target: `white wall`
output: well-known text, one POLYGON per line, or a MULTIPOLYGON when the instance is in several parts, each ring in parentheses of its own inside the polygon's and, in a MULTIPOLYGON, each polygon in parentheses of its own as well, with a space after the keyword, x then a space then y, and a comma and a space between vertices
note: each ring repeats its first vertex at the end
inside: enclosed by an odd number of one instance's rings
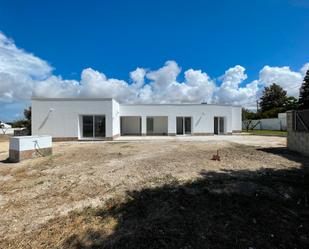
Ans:
MULTIPOLYGON (((254 130, 286 130, 287 128, 287 118, 286 113, 279 113, 278 116, 278 118, 273 118, 256 120, 252 120, 252 122, 250 126, 250 128, 254 126, 254 130), (257 124, 258 123, 260 124, 257 124)), ((243 125, 243 129, 246 129, 246 126, 244 122, 243 125)))
POLYGON ((120 116, 142 116, 144 119, 148 116, 168 116, 168 133, 176 133, 176 116, 185 116, 192 117, 192 133, 214 133, 214 116, 221 116, 225 117, 226 125, 226 132, 231 132, 234 130, 241 130, 241 107, 237 107, 218 105, 204 105, 192 104, 176 105, 178 104, 162 105, 159 104, 155 105, 120 105, 120 116))
POLYGON ((166 134, 167 136, 168 130, 168 117, 166 116, 157 116, 155 117, 151 116, 147 116, 153 118, 153 134, 166 134))
POLYGON ((136 135, 141 133, 141 121, 140 117, 130 116, 126 117, 122 117, 121 119, 122 124, 122 131, 121 131, 123 135, 136 135))
POLYGON ((112 114, 113 112, 112 117, 113 122, 112 127, 112 132, 113 136, 121 135, 120 134, 120 110, 119 103, 114 100, 112 102, 112 109, 113 107, 112 114))
MULTIPOLYGON (((34 98, 32 101, 32 135, 50 135, 54 137, 73 138, 81 138, 82 123, 81 118, 82 115, 105 115, 106 121, 106 137, 111 137, 120 134, 120 116, 138 116, 142 118, 142 125, 141 129, 143 134, 146 134, 146 117, 154 117, 165 116, 168 120, 168 127, 167 129, 169 134, 176 134, 176 116, 186 116, 192 118, 192 134, 214 134, 214 116, 220 116, 225 118, 225 132, 229 133, 235 130, 241 130, 241 107, 236 107, 220 105, 182 104, 174 104, 162 105, 158 104, 148 105, 123 105, 111 99, 69 99, 46 99, 34 98)), ((139 119, 135 119, 129 126, 128 133, 139 133, 139 119)), ((154 123, 155 133, 166 129, 166 124, 163 119, 154 123)))
POLYGON ((112 120, 112 99, 34 99, 32 101, 32 135, 50 135, 54 137, 73 138, 81 138, 81 115, 105 115, 106 121, 106 137, 113 137, 112 120))
POLYGON ((233 105, 232 110, 232 130, 235 131, 241 131, 242 129, 242 109, 238 107, 234 107, 233 105))

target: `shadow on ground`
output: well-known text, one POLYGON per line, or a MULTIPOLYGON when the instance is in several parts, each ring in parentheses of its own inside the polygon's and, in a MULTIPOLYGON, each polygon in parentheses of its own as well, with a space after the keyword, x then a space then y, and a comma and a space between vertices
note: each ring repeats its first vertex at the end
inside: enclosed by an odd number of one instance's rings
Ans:
POLYGON ((97 210, 92 214, 104 219, 113 218, 118 222, 113 234, 107 235, 100 229, 89 230, 82 234, 75 234, 66 239, 62 246, 66 248, 171 248, 227 248, 252 248, 309 248, 309 184, 308 159, 281 149, 262 149, 267 152, 285 156, 302 164, 301 169, 283 170, 264 169, 257 171, 233 171, 211 172, 201 172, 201 179, 192 182, 180 183, 173 181, 161 187, 128 193, 128 199, 124 202, 115 204, 108 208, 97 210))

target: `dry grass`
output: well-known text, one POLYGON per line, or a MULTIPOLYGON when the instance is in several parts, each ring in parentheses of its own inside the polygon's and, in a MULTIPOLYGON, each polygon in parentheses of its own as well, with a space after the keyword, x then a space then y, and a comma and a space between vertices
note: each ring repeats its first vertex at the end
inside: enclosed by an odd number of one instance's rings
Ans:
MULTIPOLYGON (((157 229, 165 231, 166 222, 173 216, 176 223, 166 231, 169 235, 153 248, 164 248, 164 242, 171 248, 197 248, 198 244, 187 247, 183 244, 169 244, 173 236, 170 229, 175 229, 175 236, 186 232, 180 219, 181 206, 196 215, 192 222, 196 222, 197 226, 206 226, 206 222, 215 221, 209 216, 200 223, 194 220, 205 215, 201 210, 180 205, 181 198, 188 199, 188 204, 201 205, 206 209, 208 204, 214 201, 209 207, 213 212, 220 199, 233 202, 239 209, 241 202, 251 201, 246 196, 255 194, 254 185, 258 189, 263 189, 265 179, 250 177, 244 182, 254 179, 254 184, 244 185, 243 176, 248 177, 252 173, 254 177, 267 169, 287 174, 292 170, 297 170, 301 176, 307 159, 283 151, 269 150, 261 150, 256 147, 245 146, 224 142, 219 143, 156 141, 157 142, 115 143, 55 143, 53 156, 25 161, 18 164, 0 163, 0 240, 4 248, 83 248, 99 246, 109 248, 123 248, 122 240, 124 236, 135 243, 130 248, 148 248, 145 244, 137 244, 140 235, 145 239, 147 234, 154 234, 159 237, 157 229), (233 195, 231 199, 224 199, 222 195, 218 200, 212 195, 201 196, 207 188, 208 193, 225 193, 227 186, 233 195), (223 161, 217 162, 209 160, 218 148, 223 161), (151 225, 153 215, 158 218, 160 229, 151 225), (241 184, 238 186, 230 176, 232 171, 241 184), (141 207, 145 208, 144 218, 140 220, 141 207), (147 233, 138 224, 150 227, 147 233), (174 217, 170 210, 174 210, 178 218, 174 217), (245 190, 253 187, 251 193, 245 190), (156 209, 147 209, 147 205, 156 209), (123 223, 125 218, 130 223, 123 223), (178 189, 186 189, 183 193, 178 189), (128 212, 135 215, 128 216, 128 212)), ((286 183, 286 178, 281 178, 278 186, 268 185, 268 196, 263 196, 262 208, 268 208, 272 205, 285 206, 284 198, 279 204, 270 193, 281 190, 280 184, 285 187, 295 188, 295 181, 291 186, 286 183), (265 203, 266 198, 271 200, 265 203)), ((295 198, 305 199, 299 197, 304 191, 297 185, 295 198)), ((275 178, 269 178, 266 183, 271 183, 275 178)), ((0 154, 0 160, 5 158, 6 154, 0 154)), ((289 204, 285 207, 295 212, 289 204)), ((258 203, 251 203, 250 208, 258 203)), ((293 195, 287 190, 287 195, 293 195)), ((300 220, 304 218, 297 214, 300 220)), ((269 217, 264 217, 266 222, 269 217)))

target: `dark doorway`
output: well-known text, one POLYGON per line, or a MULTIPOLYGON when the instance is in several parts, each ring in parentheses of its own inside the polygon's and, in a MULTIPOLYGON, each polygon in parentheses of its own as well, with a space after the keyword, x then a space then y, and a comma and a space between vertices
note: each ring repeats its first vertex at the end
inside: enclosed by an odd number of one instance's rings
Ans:
POLYGON ((191 117, 186 117, 184 118, 185 128, 185 134, 191 134, 191 117))
POLYGON ((176 118, 177 126, 177 135, 181 135, 185 134, 183 132, 183 117, 178 117, 176 118))
POLYGON ((224 117, 214 117, 214 134, 224 134, 225 132, 225 124, 224 117))

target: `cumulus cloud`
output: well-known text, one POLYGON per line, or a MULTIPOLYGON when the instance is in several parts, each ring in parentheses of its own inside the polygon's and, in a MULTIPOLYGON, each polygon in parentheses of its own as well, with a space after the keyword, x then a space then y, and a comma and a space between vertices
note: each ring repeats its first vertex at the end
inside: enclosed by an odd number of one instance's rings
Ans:
POLYGON ((303 79, 303 76, 301 70, 304 70, 305 66, 298 72, 292 71, 289 66, 279 67, 274 67, 266 66, 261 70, 259 75, 260 79, 259 81, 266 86, 268 86, 272 84, 273 83, 279 84, 283 89, 287 91, 288 94, 297 97, 299 93, 299 89, 303 79))
POLYGON ((258 85, 258 81, 254 81, 250 83, 243 87, 240 86, 241 83, 249 77, 245 73, 245 68, 239 65, 231 68, 227 70, 223 76, 221 77, 222 83, 216 90, 214 98, 217 103, 234 104, 240 105, 248 107, 252 107, 256 101, 257 95, 259 89, 258 85))
POLYGON ((306 71, 309 67, 309 63, 305 64, 299 71, 294 71, 287 67, 276 67, 266 66, 261 69, 258 79, 247 82, 248 78, 244 67, 237 65, 225 71, 223 75, 216 79, 211 77, 205 72, 191 68, 183 72, 180 66, 175 61, 169 60, 161 67, 155 70, 139 68, 129 73, 129 81, 110 78, 103 73, 90 68, 82 70, 80 80, 69 80, 53 74, 53 68, 44 60, 17 47, 12 39, 7 38, 4 34, 0 32, 0 101, 3 105, 22 106, 33 96, 46 97, 71 97, 75 96, 86 97, 112 97, 121 102, 130 103, 198 103, 202 102, 213 103, 236 104, 248 107, 253 107, 263 87, 275 83, 280 85, 292 95, 297 96, 299 87, 306 71), (183 76, 183 81, 178 80, 183 76))

